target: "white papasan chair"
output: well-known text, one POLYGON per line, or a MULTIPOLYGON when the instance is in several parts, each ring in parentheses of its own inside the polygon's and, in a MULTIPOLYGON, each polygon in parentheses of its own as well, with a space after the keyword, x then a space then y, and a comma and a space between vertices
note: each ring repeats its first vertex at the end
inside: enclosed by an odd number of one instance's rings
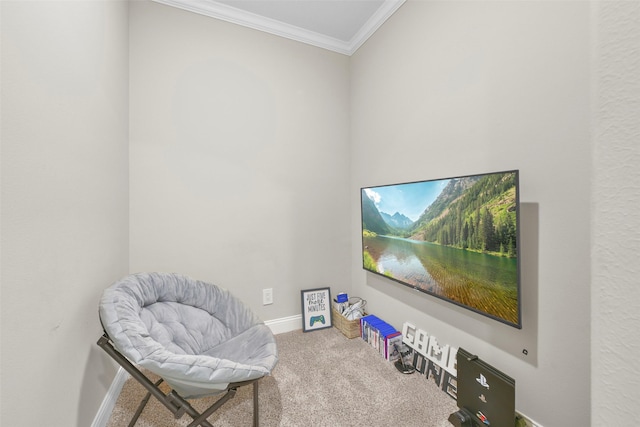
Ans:
POLYGON ((119 280, 105 290, 99 304, 99 316, 105 333, 97 343, 102 348, 148 390, 130 424, 134 425, 152 394, 178 418, 187 412, 194 420, 188 427, 202 426, 212 427, 207 418, 235 394, 237 387, 253 384, 253 425, 258 426, 258 380, 270 374, 278 359, 275 339, 270 329, 238 299, 229 292, 214 285, 176 274, 160 273, 137 273, 119 280), (200 414, 185 399, 198 398, 223 393, 223 397, 200 414), (162 378, 154 383, 138 368, 144 368, 162 378), (172 389, 167 395, 158 386, 164 380, 172 389))

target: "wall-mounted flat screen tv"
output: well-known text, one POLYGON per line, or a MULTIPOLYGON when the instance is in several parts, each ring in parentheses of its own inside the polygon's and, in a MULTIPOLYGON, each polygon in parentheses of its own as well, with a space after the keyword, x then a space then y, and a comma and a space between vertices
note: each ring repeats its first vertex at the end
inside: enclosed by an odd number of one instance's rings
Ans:
POLYGON ((366 270, 515 327, 521 328, 519 253, 519 171, 512 170, 499 172, 362 188, 361 196, 363 267, 366 270))

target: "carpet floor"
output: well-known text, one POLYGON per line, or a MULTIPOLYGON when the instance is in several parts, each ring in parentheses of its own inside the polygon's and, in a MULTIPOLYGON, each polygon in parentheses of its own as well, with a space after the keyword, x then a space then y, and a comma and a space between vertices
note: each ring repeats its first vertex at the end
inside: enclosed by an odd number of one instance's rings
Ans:
MULTIPOLYGON (((259 387, 260 425, 264 427, 287 426, 349 427, 394 426, 450 427, 447 417, 457 410, 456 402, 436 385, 434 381, 417 372, 409 375, 401 373, 360 338, 348 339, 333 327, 306 333, 295 331, 277 335, 279 362, 271 376, 261 379, 259 387)), ((226 403, 207 420, 215 426, 239 427, 252 425, 252 386, 239 388, 235 397, 226 403)), ((107 427, 127 426, 146 390, 130 377, 118 398, 107 427)), ((186 426, 192 421, 188 414, 178 420, 161 404, 152 397, 137 423, 136 427, 163 427, 186 426)), ((214 397, 190 401, 197 411, 203 411, 218 398, 214 397)))

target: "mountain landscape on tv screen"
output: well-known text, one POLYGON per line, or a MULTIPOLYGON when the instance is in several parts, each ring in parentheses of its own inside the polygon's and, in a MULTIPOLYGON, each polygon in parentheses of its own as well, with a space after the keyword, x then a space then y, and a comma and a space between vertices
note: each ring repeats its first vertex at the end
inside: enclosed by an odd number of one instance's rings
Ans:
POLYGON ((414 221, 403 215, 398 212, 396 212, 393 216, 383 212, 380 213, 385 223, 394 228, 401 229, 405 229, 409 228, 413 225, 414 221))
MULTIPOLYGON (((517 222, 517 176, 515 171, 449 179, 437 196, 414 222, 400 208, 392 215, 379 209, 376 202, 369 197, 368 192, 382 192, 378 186, 362 190, 363 265, 365 269, 378 273, 415 288, 514 324, 518 323, 517 222)), ((387 192, 397 189, 400 194, 408 183, 383 188, 387 192)))
POLYGON ((375 203, 362 191, 362 211, 363 229, 377 234, 395 236, 460 248, 478 250, 488 252, 498 252, 503 255, 515 256, 516 234, 516 202, 514 172, 502 175, 475 176, 451 179, 433 203, 428 206, 416 222, 397 211, 393 216, 379 211, 375 203))

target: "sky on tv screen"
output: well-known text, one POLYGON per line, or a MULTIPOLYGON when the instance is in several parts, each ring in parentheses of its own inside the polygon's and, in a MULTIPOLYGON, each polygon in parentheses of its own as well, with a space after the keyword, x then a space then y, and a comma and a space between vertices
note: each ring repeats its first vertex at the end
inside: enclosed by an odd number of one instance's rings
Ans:
POLYGON ((431 181, 411 183, 370 188, 366 188, 365 192, 370 199, 374 202, 380 211, 392 215, 397 212, 401 213, 415 222, 424 211, 437 197, 446 186, 450 180, 445 178, 445 180, 431 181))

